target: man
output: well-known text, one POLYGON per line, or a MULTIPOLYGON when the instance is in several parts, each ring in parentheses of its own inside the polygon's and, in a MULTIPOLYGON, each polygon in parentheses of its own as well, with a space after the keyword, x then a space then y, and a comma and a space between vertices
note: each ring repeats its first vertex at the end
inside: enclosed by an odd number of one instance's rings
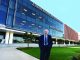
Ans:
POLYGON ((47 33, 49 33, 48 29, 45 29, 44 32, 44 34, 39 37, 39 41, 40 53, 40 60, 49 60, 50 53, 52 46, 52 39, 50 35, 47 33))

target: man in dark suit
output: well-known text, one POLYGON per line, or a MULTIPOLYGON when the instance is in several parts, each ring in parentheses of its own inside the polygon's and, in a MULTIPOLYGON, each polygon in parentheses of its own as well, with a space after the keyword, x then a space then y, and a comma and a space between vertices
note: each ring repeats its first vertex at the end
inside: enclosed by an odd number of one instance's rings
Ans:
POLYGON ((48 29, 45 29, 44 32, 44 34, 39 37, 39 41, 40 53, 40 60, 49 60, 50 53, 52 46, 53 42, 52 44, 52 40, 51 35, 47 34, 49 33, 48 29))

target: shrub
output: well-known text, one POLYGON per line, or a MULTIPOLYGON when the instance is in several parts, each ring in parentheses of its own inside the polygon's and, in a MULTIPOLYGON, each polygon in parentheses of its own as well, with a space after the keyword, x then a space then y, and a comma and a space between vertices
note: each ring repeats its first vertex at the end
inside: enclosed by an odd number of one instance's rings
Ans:
POLYGON ((72 60, 80 60, 80 54, 75 55, 77 56, 73 56, 72 60))

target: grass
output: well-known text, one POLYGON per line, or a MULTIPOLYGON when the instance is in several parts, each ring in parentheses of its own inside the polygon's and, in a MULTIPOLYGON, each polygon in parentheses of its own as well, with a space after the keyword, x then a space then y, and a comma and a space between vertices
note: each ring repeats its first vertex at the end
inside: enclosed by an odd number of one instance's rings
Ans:
MULTIPOLYGON (((72 58, 72 56, 77 55, 79 52, 80 54, 80 48, 75 48, 63 47, 54 47, 53 49, 52 47, 50 58, 50 60, 71 60, 72 58)), ((37 58, 39 58, 40 54, 40 52, 39 48, 17 48, 20 50, 33 56, 37 58)))

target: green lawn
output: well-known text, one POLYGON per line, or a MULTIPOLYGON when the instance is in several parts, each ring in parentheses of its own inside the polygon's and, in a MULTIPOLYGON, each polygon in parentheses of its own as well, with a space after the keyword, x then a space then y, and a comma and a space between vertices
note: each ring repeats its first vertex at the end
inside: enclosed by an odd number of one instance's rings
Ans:
MULTIPOLYGON (((75 48, 63 47, 54 47, 56 48, 52 48, 51 53, 50 60, 71 60, 72 56, 77 55, 79 52, 80 54, 80 48, 75 48)), ((17 48, 20 50, 33 56, 37 58, 39 58, 40 52, 39 53, 39 48, 17 48)))

